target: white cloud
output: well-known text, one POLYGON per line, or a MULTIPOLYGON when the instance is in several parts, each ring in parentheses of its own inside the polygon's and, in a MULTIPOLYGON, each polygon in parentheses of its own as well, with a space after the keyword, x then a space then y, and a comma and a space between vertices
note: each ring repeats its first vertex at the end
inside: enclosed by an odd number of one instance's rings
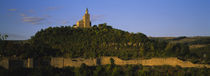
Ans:
POLYGON ((20 14, 20 16, 25 17, 26 17, 26 14, 22 14, 24 13, 20 14))
POLYGON ((49 7, 45 9, 47 11, 56 10, 60 9, 60 7, 49 7))
POLYGON ((91 19, 92 22, 97 21, 103 20, 105 17, 104 15, 93 15, 92 14, 91 19))
POLYGON ((41 24, 45 19, 46 18, 40 17, 23 17, 23 21, 26 22, 33 24, 41 24))
POLYGON ((63 21, 62 24, 68 24, 70 22, 68 21, 63 21))
POLYGON ((8 11, 17 11, 17 9, 8 9, 8 11))
POLYGON ((35 13, 35 10, 29 9, 31 10, 28 10, 29 13, 35 13))

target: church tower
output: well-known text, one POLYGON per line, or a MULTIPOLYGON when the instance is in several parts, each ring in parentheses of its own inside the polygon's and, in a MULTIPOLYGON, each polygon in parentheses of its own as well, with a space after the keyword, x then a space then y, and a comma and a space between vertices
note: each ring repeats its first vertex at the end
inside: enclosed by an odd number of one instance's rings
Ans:
POLYGON ((90 28, 91 26, 90 18, 90 14, 88 12, 88 8, 86 8, 85 15, 84 15, 82 20, 78 21, 76 26, 74 27, 78 28, 76 27, 83 28, 90 28))
POLYGON ((89 28, 90 26, 90 14, 88 12, 88 8, 86 8, 86 11, 84 17, 83 15, 84 28, 89 28))

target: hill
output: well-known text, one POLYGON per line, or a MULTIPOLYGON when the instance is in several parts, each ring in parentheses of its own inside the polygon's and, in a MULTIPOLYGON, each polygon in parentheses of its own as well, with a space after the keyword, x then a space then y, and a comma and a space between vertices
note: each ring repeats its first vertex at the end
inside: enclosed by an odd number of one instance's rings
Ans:
POLYGON ((135 58, 142 57, 146 58, 151 57, 162 57, 181 56, 183 57, 189 54, 188 46, 181 44, 168 43, 163 41, 158 41, 149 39, 147 36, 141 33, 131 33, 117 29, 111 28, 113 27, 106 25, 108 24, 99 24, 97 27, 96 25, 91 28, 73 28, 69 26, 55 27, 50 27, 46 29, 40 31, 36 33, 36 35, 30 39, 31 45, 36 47, 34 48, 40 48, 37 50, 44 50, 41 52, 45 53, 43 52, 49 49, 46 48, 51 48, 52 51, 52 49, 57 50, 57 51, 54 56, 58 56, 71 57, 75 58, 76 57, 82 57, 86 58, 93 57, 93 58, 103 56, 116 56, 125 59, 135 58))
POLYGON ((147 37, 145 34, 141 33, 132 33, 125 31, 113 28, 110 26, 106 24, 100 24, 97 26, 95 25, 90 28, 74 28, 70 26, 52 27, 38 31, 32 38, 28 40, 23 42, 1 41, 0 46, 0 55, 3 57, 34 58, 51 57, 55 57, 86 58, 95 58, 105 56, 114 56, 118 57, 122 59, 148 58, 155 57, 177 57, 183 60, 189 60, 194 62, 195 63, 208 63, 209 61, 209 54, 204 56, 202 55, 206 52, 200 52, 196 53, 189 48, 190 45, 190 48, 192 43, 181 42, 181 40, 187 39, 187 37, 181 37, 177 38, 173 37, 168 38, 160 37, 162 38, 147 37))

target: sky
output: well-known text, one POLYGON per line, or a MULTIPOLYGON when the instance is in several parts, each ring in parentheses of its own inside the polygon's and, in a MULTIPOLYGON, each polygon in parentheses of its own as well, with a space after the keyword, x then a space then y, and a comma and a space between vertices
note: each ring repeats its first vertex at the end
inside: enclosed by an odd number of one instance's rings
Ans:
POLYGON ((88 7, 91 18, 92 25, 98 25, 96 24, 106 23, 114 28, 120 29, 126 31, 135 33, 140 32, 146 34, 147 36, 158 37, 167 37, 190 36, 210 36, 210 0, 0 0, 0 34, 5 34, 9 35, 8 40, 24 40, 29 39, 36 34, 39 30, 44 29, 49 27, 64 26, 71 26, 81 19, 85 12, 85 9, 88 7))

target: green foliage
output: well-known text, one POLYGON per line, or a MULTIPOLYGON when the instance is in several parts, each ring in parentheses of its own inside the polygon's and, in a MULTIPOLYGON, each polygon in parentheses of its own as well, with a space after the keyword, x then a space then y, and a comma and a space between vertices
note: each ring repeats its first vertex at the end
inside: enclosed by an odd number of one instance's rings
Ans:
POLYGON ((111 65, 112 65, 116 64, 114 63, 114 59, 112 58, 110 58, 111 65))
MULTIPOLYGON (((31 45, 34 46, 41 46, 44 50, 41 51, 47 51, 47 48, 45 50, 42 46, 47 47, 52 50, 53 49, 57 49, 56 55, 53 54, 53 56, 60 56, 71 57, 76 58, 74 57, 93 58, 103 56, 115 56, 119 57, 123 59, 128 59, 140 57, 159 57, 166 56, 165 49, 168 44, 167 42, 161 41, 150 40, 147 36, 141 33, 131 33, 113 28, 105 23, 104 24, 100 24, 97 26, 95 25, 91 28, 74 28, 69 26, 55 27, 50 27, 44 30, 37 32, 35 36, 30 39, 31 45)), ((178 45, 173 45, 166 49, 169 49, 174 51, 177 53, 182 52, 184 53, 173 55, 174 56, 183 55, 187 54, 188 50, 184 51, 182 50, 185 48, 189 48, 187 47, 182 45, 176 44, 178 45)), ((40 47, 36 47, 34 48, 38 48, 40 47)))
POLYGON ((187 45, 175 43, 169 43, 166 47, 165 49, 166 53, 165 52, 166 56, 186 56, 189 52, 189 47, 187 45))
POLYGON ((188 43, 189 45, 198 44, 210 44, 210 37, 198 37, 198 39, 194 41, 188 43))
POLYGON ((140 50, 137 48, 142 46, 136 44, 142 44, 142 45, 150 41, 144 34, 138 33, 136 34, 130 33, 116 29, 114 29, 110 26, 108 26, 105 24, 99 24, 98 27, 96 26, 93 27, 88 29, 86 28, 73 28, 69 26, 65 27, 53 27, 55 28, 50 27, 44 30, 39 31, 34 37, 30 40, 33 45, 45 45, 45 44, 54 49, 57 49, 61 51, 61 55, 63 56, 70 57, 82 57, 86 58, 91 57, 110 56, 116 56, 128 58, 130 57, 131 59, 133 53, 130 53, 140 50), (132 46, 135 44, 137 46, 132 46), (117 54, 120 52, 121 52, 121 54, 117 54))
POLYGON ((169 43, 165 49, 164 55, 162 56, 177 56, 178 54, 178 58, 183 60, 187 60, 193 62, 193 63, 206 64, 210 64, 210 50, 209 52, 210 48, 210 37, 206 36, 201 37, 197 36, 199 37, 188 37, 182 36, 180 37, 162 37, 152 38, 154 37, 150 38, 153 40, 160 41, 165 41, 169 42, 169 43), (190 46, 190 49, 189 48, 188 46, 190 46), (189 49, 190 50, 190 54, 189 51, 189 49))
POLYGON ((3 54, 4 56, 4 50, 5 44, 4 46, 5 42, 3 40, 7 39, 8 35, 1 35, 0 33, 0 58, 3 54))
POLYGON ((205 63, 210 64, 210 45, 206 45, 205 47, 197 48, 192 48, 190 51, 192 52, 191 57, 192 57, 190 61, 195 62, 193 63, 198 63, 207 64, 205 63))
POLYGON ((59 56, 60 52, 59 50, 55 49, 52 48, 45 44, 35 45, 34 45, 27 43, 17 43, 9 41, 1 41, 4 43, 0 43, 0 55, 6 57, 11 57, 13 56, 21 58, 35 58, 47 56, 49 57, 52 56, 59 56))
POLYGON ((7 39, 8 37, 8 35, 1 35, 0 33, 0 41, 3 40, 7 39))
POLYGON ((122 76, 121 71, 122 70, 118 67, 114 67, 112 71, 112 72, 111 76, 122 76))
POLYGON ((185 36, 181 36, 173 39, 170 40, 180 40, 188 37, 185 36))
POLYGON ((9 71, 6 69, 0 66, 0 75, 4 76, 8 76, 9 71))
POLYGON ((55 68, 48 66, 39 67, 33 68, 27 69, 29 68, 20 68, 10 69, 8 70, 1 67, 0 68, 0 75, 5 76, 14 76, 18 75, 25 76, 208 76, 210 71, 210 69, 208 68, 185 68, 166 66, 168 65, 162 66, 157 66, 149 67, 147 66, 139 67, 139 65, 134 65, 118 66, 114 66, 111 70, 108 66, 110 65, 96 66, 87 66, 83 64, 81 67, 68 67, 60 69, 61 68, 55 68), (104 69, 108 69, 110 70, 106 70, 104 69))
POLYGON ((5 41, 4 43, 0 43, 0 52, 1 56, 4 56, 9 57, 14 56, 22 58, 26 58, 51 57, 59 56, 75 58, 77 57, 90 58, 94 58, 104 56, 116 56, 123 59, 129 59, 143 57, 141 58, 159 57, 180 56, 186 56, 190 53, 189 52, 188 46, 186 46, 182 44, 171 44, 163 41, 151 40, 145 35, 141 33, 131 33, 117 29, 115 29, 105 23, 103 24, 99 24, 98 26, 94 25, 93 27, 89 28, 74 28, 70 26, 52 27, 43 30, 43 29, 38 32, 29 40, 28 39, 28 43, 18 43, 5 41))

